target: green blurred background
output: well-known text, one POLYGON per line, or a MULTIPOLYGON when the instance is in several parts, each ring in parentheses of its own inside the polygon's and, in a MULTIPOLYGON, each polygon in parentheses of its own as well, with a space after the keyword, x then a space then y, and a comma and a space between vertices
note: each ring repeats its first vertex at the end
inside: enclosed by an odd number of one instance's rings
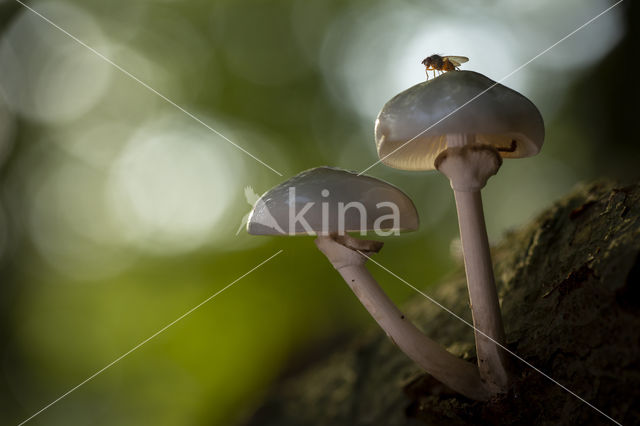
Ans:
MULTIPOLYGON (((238 227, 250 207, 244 195, 247 186, 260 193, 307 168, 325 164, 360 171, 377 160, 373 138, 373 121, 384 102, 396 93, 425 79, 421 59, 432 53, 469 56, 462 69, 474 70, 498 80, 614 3, 609 1, 581 0, 558 1, 476 0, 460 4, 451 1, 311 0, 121 0, 31 1, 28 5, 283 174, 282 178, 13 0, 0 0, 0 423, 16 425, 280 249, 284 252, 33 419, 31 425, 228 425, 249 417, 271 385, 373 323, 310 238, 251 237, 238 227)), ((638 53, 637 5, 627 0, 503 82, 536 102, 548 127, 542 154, 530 159, 506 161, 484 192, 489 237, 496 242, 504 232, 528 220, 579 182, 605 176, 629 180, 637 178, 640 146, 635 128, 639 94, 633 55, 638 53)), ((415 285, 426 288, 457 267, 457 222, 449 183, 439 174, 402 172, 379 165, 367 172, 401 187, 414 199, 422 219, 420 232, 389 238, 377 260, 415 285)), ((398 303, 413 295, 411 290, 373 265, 370 270, 398 303)))

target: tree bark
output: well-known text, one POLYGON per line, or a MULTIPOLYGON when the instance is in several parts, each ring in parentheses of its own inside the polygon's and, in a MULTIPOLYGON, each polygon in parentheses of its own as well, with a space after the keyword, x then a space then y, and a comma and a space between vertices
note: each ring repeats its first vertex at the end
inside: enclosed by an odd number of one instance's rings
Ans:
MULTIPOLYGON (((622 424, 640 424, 640 307, 640 184, 622 187, 609 182, 600 182, 578 188, 521 229, 509 233, 492 253, 508 348, 622 424)), ((512 359, 517 376, 508 395, 485 403, 471 401, 452 392, 423 372, 389 341, 379 328, 372 330, 322 362, 310 367, 298 376, 275 385, 264 403, 247 424, 254 426, 371 425, 402 426, 428 424, 612 424, 607 418, 518 360, 512 359)), ((404 309, 428 335, 462 357, 474 360, 473 330, 418 295, 404 309)), ((463 270, 457 276, 428 291, 434 298, 467 320, 471 319, 463 270)))

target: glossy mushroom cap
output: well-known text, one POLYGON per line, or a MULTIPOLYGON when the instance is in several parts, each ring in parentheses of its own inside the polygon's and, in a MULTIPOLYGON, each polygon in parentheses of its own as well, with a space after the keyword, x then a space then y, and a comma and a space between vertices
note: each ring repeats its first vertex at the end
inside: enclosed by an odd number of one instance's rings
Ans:
POLYGON ((381 180, 336 168, 318 167, 303 172, 266 192, 256 203, 250 215, 247 226, 248 233, 255 235, 325 235, 335 233, 362 232, 378 230, 393 231, 410 231, 418 229, 419 221, 415 206, 409 197, 396 187, 381 180), (309 227, 304 226, 303 221, 295 219, 297 214, 309 227))
POLYGON ((447 148, 446 134, 475 134, 476 143, 494 146, 505 159, 532 156, 538 153, 544 141, 544 124, 540 113, 533 103, 517 92, 493 81, 482 74, 470 71, 451 71, 431 80, 416 85, 392 98, 379 113, 375 126, 375 135, 378 154, 382 162, 394 168, 408 170, 433 170, 436 157, 447 148))

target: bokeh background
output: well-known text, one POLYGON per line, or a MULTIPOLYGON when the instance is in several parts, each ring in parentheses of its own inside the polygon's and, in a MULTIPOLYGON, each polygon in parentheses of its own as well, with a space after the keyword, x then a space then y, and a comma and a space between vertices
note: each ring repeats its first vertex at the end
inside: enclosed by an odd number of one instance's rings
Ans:
MULTIPOLYGON (((277 175, 100 57, 13 0, 0 0, 0 423, 16 425, 280 249, 284 252, 32 420, 31 425, 230 425, 250 416, 273 382, 331 351, 339 342, 372 326, 372 321, 309 238, 251 237, 238 228, 251 207, 244 198, 247 185, 260 193, 307 168, 328 165, 359 171, 377 161, 372 126, 380 107, 394 94, 425 79, 420 60, 432 53, 469 56, 468 68, 498 80, 614 3, 600 0, 535 1, 499 0, 450 1, 314 0, 48 0, 27 2, 31 7, 284 175, 277 175)), ((533 100, 544 116, 548 134, 540 156, 506 162, 484 191, 487 221, 491 240, 525 222, 579 182, 607 176, 629 181, 639 176, 638 105, 637 62, 637 2, 625 1, 503 82, 533 100)), ((422 219, 420 232, 388 238, 377 260, 415 285, 426 289, 458 266, 456 215, 448 181, 436 173, 401 172, 379 164, 367 173, 402 187, 415 201, 422 219)), ((399 304, 414 293, 400 282, 371 265, 374 275, 399 304)))

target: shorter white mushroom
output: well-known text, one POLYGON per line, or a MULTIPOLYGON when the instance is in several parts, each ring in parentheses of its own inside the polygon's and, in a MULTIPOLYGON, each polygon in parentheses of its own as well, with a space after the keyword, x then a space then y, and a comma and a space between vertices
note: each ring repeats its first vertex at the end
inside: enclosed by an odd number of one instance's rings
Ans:
POLYGON ((399 189, 383 181, 334 168, 320 167, 303 172, 267 192, 259 199, 250 216, 247 227, 249 233, 256 235, 317 235, 316 245, 326 256, 364 306, 396 345, 410 358, 435 378, 466 397, 477 400, 488 400, 491 394, 484 387, 476 366, 453 355, 416 328, 395 305, 384 292, 365 267, 367 258, 382 248, 383 243, 378 241, 362 240, 351 237, 347 232, 360 232, 363 236, 370 230, 382 235, 415 230, 418 226, 418 216, 413 202, 399 189))

